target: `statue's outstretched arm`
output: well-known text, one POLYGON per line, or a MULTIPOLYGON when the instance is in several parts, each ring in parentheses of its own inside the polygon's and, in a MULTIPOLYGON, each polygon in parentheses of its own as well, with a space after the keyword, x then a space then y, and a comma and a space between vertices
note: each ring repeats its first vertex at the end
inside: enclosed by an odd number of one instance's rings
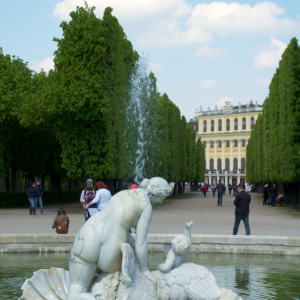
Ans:
MULTIPOLYGON (((146 272, 151 274, 148 269, 148 254, 147 235, 149 227, 152 217, 152 207, 150 203, 148 203, 145 207, 142 213, 139 218, 136 228, 136 229, 135 252, 142 272, 144 273, 146 272)), ((146 275, 148 278, 150 275, 149 276, 146 275)))
POLYGON ((173 267, 175 262, 175 258, 176 256, 173 250, 171 248, 167 254, 166 259, 164 263, 159 265, 159 267, 158 267, 161 272, 166 273, 170 272, 170 271, 173 267))

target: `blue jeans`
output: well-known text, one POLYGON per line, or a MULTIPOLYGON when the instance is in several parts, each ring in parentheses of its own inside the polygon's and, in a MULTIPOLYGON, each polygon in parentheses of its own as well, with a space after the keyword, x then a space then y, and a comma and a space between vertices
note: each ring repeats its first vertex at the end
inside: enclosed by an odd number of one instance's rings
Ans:
POLYGON ((38 199, 37 203, 38 202, 40 209, 42 215, 43 213, 43 208, 42 197, 36 198, 38 199))
POLYGON ((249 213, 247 214, 235 214, 235 221, 233 229, 233 235, 237 235, 238 230, 239 226, 241 220, 243 220, 245 228, 246 234, 246 235, 250 235, 249 215, 249 213))
POLYGON ((213 196, 214 198, 215 196, 215 190, 212 190, 213 196))
POLYGON ((206 191, 203 191, 204 197, 206 197, 206 191))
POLYGON ((269 202, 267 202, 267 205, 275 206, 276 198, 276 194, 271 194, 270 197, 271 198, 269 202))
POLYGON ((222 206, 223 193, 218 193, 218 205, 222 206))
POLYGON ((28 200, 30 204, 30 208, 34 208, 34 198, 28 198, 28 200))
POLYGON ((31 198, 33 201, 34 206, 33 204, 34 211, 34 214, 36 214, 37 203, 39 198, 31 198))

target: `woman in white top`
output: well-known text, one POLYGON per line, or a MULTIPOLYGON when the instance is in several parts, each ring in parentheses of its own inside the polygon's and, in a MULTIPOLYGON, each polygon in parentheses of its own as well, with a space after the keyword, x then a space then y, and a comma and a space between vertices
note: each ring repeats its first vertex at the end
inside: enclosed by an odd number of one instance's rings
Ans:
POLYGON ((104 182, 100 181, 97 181, 96 184, 95 184, 98 190, 97 190, 95 198, 88 204, 85 207, 85 209, 87 209, 94 204, 97 204, 97 212, 96 210, 90 211, 89 209, 91 216, 100 211, 103 209, 110 199, 111 198, 111 194, 104 182))

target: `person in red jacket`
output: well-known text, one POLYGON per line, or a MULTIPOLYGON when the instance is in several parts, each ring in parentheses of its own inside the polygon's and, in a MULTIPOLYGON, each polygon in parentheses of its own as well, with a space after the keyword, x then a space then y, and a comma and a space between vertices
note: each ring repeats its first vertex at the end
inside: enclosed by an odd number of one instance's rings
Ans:
POLYGON ((204 195, 205 198, 206 196, 207 191, 208 193, 208 186, 205 184, 202 189, 202 191, 204 195))

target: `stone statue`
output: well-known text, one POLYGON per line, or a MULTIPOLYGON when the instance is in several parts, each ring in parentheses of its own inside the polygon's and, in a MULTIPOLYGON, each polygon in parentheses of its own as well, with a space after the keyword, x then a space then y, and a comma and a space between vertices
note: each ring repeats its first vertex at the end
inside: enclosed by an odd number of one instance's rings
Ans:
POLYGON ((68 299, 73 300, 163 300, 242 300, 239 296, 227 289, 220 289, 216 283, 213 275, 204 267, 196 264, 185 262, 191 243, 191 231, 192 221, 186 223, 183 234, 176 235, 172 241, 172 246, 167 254, 165 262, 159 266, 157 271, 149 272, 148 267, 148 260, 147 235, 152 216, 152 205, 163 201, 172 192, 172 187, 162 178, 156 177, 149 180, 145 179, 139 189, 122 191, 113 196, 103 210, 92 217, 83 225, 76 237, 70 255, 69 272, 60 268, 43 269, 35 272, 31 278, 26 280, 22 287, 23 291, 22 300, 68 299), (131 236, 128 230, 132 227, 136 227, 136 240, 131 236))
POLYGON ((97 268, 104 273, 111 273, 117 271, 122 267, 123 280, 128 283, 131 283, 131 277, 127 262, 130 245, 135 247, 135 253, 142 273, 152 281, 155 281, 152 274, 148 269, 148 257, 147 236, 148 230, 152 217, 152 205, 162 202, 172 191, 172 187, 163 178, 155 177, 149 180, 144 179, 139 189, 122 191, 113 196, 103 210, 92 217, 82 226, 75 239, 71 252, 69 266, 70 286, 68 300, 74 300, 79 299, 79 295, 87 291, 97 268), (136 227, 136 238, 135 242, 128 230, 132 227, 136 227))
POLYGON ((159 267, 158 267, 160 271, 166 273, 170 271, 171 269, 179 267, 185 261, 190 249, 191 241, 191 231, 190 229, 193 223, 191 220, 190 222, 185 224, 184 233, 185 234, 180 234, 175 236, 171 243, 172 247, 169 251, 166 258, 165 263, 159 265, 159 267))

